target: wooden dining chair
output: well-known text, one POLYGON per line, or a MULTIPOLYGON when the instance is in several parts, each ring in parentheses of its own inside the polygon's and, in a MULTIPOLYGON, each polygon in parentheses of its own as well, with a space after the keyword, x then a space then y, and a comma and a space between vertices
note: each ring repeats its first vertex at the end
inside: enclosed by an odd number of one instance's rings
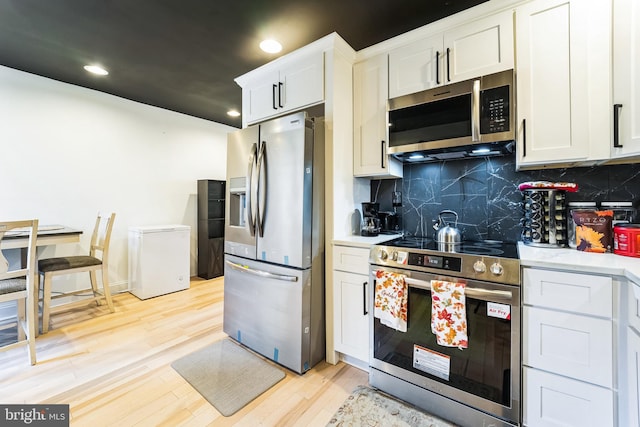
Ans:
MULTIPOLYGON (((28 237, 26 264, 14 267, 10 266, 8 261, 0 249, 0 303, 15 301, 17 305, 16 323, 17 327, 17 341, 6 344, 0 344, 0 351, 8 350, 17 346, 27 345, 29 358, 31 365, 36 365, 36 348, 35 344, 36 332, 36 312, 37 308, 36 287, 36 240, 38 224, 38 219, 18 221, 0 221, 0 245, 6 233, 20 233, 28 237)), ((13 327, 13 323, 9 323, 6 327, 13 327)))
MULTIPOLYGON (((86 272, 89 272, 90 281, 93 297, 88 301, 95 300, 98 305, 102 305, 102 300, 106 301, 110 312, 115 312, 111 297, 108 279, 108 265, 109 245, 115 217, 115 213, 105 214, 98 213, 95 225, 91 239, 89 255, 84 255, 48 258, 38 260, 38 273, 43 277, 42 284, 43 291, 42 304, 42 333, 48 333, 49 325, 51 300, 86 293, 87 289, 61 293, 52 296, 52 278, 55 276, 86 272), (96 271, 101 270, 102 293, 98 287, 96 271)), ((38 286, 38 294, 41 287, 38 286)))

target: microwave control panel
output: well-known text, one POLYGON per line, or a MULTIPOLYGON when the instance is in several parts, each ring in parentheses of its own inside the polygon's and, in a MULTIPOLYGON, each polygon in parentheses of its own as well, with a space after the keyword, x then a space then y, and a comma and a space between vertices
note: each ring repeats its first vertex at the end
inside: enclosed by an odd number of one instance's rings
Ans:
POLYGON ((481 134, 486 134, 504 132, 509 131, 510 121, 509 86, 502 86, 500 87, 488 89, 481 91, 481 106, 480 117, 481 115, 480 128, 481 134))

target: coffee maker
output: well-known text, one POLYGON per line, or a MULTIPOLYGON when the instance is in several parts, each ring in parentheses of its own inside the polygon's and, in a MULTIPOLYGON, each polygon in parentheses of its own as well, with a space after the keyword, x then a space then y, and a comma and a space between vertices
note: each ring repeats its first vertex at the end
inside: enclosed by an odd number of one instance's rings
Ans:
POLYGON ((361 236, 378 236, 380 230, 379 207, 379 203, 370 202, 362 203, 363 221, 361 229, 361 236))

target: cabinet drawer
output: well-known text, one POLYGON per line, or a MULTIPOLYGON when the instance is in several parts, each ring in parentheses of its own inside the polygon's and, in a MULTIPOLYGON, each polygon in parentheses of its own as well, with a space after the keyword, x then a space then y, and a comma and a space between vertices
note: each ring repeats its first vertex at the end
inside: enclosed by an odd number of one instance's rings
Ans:
POLYGON ((523 311, 523 364, 531 367, 538 368, 610 388, 612 384, 613 373, 612 350, 613 343, 612 322, 604 319, 600 319, 563 312, 524 306, 523 311))
POLYGON ((361 248, 342 246, 334 246, 333 257, 333 263, 334 261, 333 269, 343 271, 354 273, 363 274, 368 276, 369 272, 369 248, 361 248))
POLYGON ((524 304, 557 309, 579 313, 610 318, 612 314, 613 285, 610 277, 528 268, 524 268, 523 273, 523 300, 524 304))
POLYGON ((636 329, 636 331, 640 332, 640 285, 634 283, 629 281, 626 285, 628 290, 627 298, 628 302, 629 320, 629 325, 636 329))
POLYGON ((523 416, 523 425, 533 427, 543 427, 547 426, 604 427, 614 425, 613 402, 613 391, 589 384, 525 367, 523 371, 523 389, 524 393, 523 416))

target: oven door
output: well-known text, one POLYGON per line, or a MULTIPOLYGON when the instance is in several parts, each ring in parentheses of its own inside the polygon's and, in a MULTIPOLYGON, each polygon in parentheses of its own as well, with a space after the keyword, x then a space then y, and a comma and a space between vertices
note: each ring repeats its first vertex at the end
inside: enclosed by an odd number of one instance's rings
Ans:
MULTIPOLYGON (((414 385, 499 418, 518 424, 520 416, 520 288, 514 286, 475 281, 427 273, 381 267, 373 265, 370 271, 370 283, 375 283, 375 269, 405 274, 408 287, 407 332, 400 332, 384 325, 374 315, 370 314, 372 340, 370 359, 371 367, 414 385), (436 337, 431 330, 431 280, 443 280, 465 283, 465 308, 467 319, 468 348, 462 349, 442 346, 436 343, 436 337)), ((371 286, 370 301, 373 301, 375 286, 371 286)), ((429 410, 432 404, 417 405, 429 410)), ((406 391, 398 391, 398 395, 405 395, 406 391)), ((394 395, 394 390, 383 390, 394 395)))

